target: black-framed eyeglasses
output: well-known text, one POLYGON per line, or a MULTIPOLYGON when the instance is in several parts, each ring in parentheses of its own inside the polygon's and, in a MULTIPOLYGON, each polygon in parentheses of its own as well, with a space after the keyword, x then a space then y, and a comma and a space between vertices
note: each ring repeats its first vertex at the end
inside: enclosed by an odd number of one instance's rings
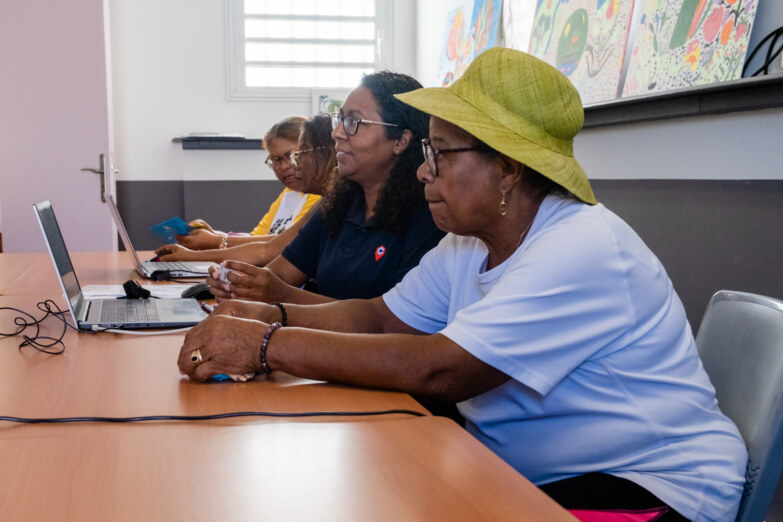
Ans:
POLYGON ((343 130, 349 135, 355 135, 358 131, 360 124, 372 124, 396 127, 399 125, 383 122, 363 119, 338 113, 331 113, 332 127, 334 131, 342 121, 343 130))
POLYGON ((280 156, 270 155, 266 158, 264 162, 269 168, 273 169, 278 168, 285 163, 289 163, 293 164, 293 159, 291 156, 292 153, 287 153, 280 156))
POLYGON ((303 150, 297 151, 293 151, 289 154, 291 163, 295 167, 297 167, 297 162, 300 156, 303 154, 319 150, 327 149, 329 147, 323 146, 321 147, 314 148, 303 150))
POLYGON ((422 142, 423 153, 429 169, 434 177, 438 177, 438 169, 437 158, 440 154, 449 153, 454 153, 471 151, 482 150, 479 146, 448 149, 441 149, 433 147, 429 138, 424 138, 422 142))

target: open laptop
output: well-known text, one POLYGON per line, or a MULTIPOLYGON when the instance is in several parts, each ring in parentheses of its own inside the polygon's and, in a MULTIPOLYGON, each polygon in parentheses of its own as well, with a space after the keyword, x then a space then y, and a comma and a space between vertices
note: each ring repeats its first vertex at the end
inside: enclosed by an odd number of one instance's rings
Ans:
POLYGON ((83 295, 51 204, 48 200, 33 206, 62 288, 75 324, 79 330, 97 330, 109 328, 128 329, 174 327, 184 327, 196 324, 206 317, 195 299, 87 299, 83 295))
POLYGON ((147 261, 141 262, 137 253, 132 244, 117 207, 112 195, 108 195, 107 201, 110 211, 126 250, 131 253, 137 272, 144 277, 148 279, 189 278, 203 278, 207 276, 209 266, 218 266, 211 262, 161 262, 147 261), (156 277, 157 273, 168 273, 168 277, 156 277))

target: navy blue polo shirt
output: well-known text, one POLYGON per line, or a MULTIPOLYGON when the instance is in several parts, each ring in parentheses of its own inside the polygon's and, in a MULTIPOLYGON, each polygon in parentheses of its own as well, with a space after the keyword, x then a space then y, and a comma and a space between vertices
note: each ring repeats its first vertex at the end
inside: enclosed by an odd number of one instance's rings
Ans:
POLYGON ((366 298, 378 297, 396 285, 411 268, 417 266, 422 256, 436 245, 445 234, 436 227, 428 207, 424 205, 414 210, 406 221, 404 233, 399 236, 379 227, 375 218, 365 219, 363 195, 358 195, 349 209, 345 221, 335 237, 327 222, 316 212, 299 232, 295 239, 284 249, 282 256, 317 284, 319 294, 337 299, 366 298))

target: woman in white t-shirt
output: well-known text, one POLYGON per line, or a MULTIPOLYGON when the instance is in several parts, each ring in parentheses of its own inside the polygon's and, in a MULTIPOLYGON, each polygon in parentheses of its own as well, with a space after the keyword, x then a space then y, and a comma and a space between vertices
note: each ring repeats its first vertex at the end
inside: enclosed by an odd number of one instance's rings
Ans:
MULTIPOLYGON (((161 261, 206 261, 221 262, 227 260, 237 260, 263 266, 278 256, 297 235, 316 208, 320 195, 326 191, 336 167, 336 154, 334 141, 330 134, 331 127, 330 118, 326 115, 319 115, 305 121, 296 144, 292 149, 290 143, 281 144, 281 140, 270 140, 270 157, 267 162, 277 169, 280 164, 291 164, 293 180, 288 178, 288 168, 282 171, 286 175, 282 178, 288 183, 295 184, 299 191, 284 191, 257 228, 264 226, 283 228, 284 223, 293 218, 296 222, 275 235, 259 236, 230 236, 224 233, 217 247, 196 250, 177 244, 165 245, 157 249, 156 253, 161 261), (313 149, 297 150, 303 141, 315 145, 313 149), (284 159, 277 155, 287 153, 284 159)), ((193 231, 194 236, 215 237, 207 231, 193 231)))
POLYGON ((587 176, 573 155, 573 139, 583 124, 584 114, 579 95, 565 75, 527 53, 495 47, 478 56, 460 79, 447 88, 426 88, 396 96, 402 101, 431 115, 429 138, 422 141, 426 162, 417 170, 436 225, 449 233, 396 287, 377 299, 341 301, 313 306, 226 301, 187 334, 177 362, 182 372, 199 381, 220 373, 242 376, 278 370, 305 378, 394 390, 456 402, 470 433, 581 520, 733 521, 742 495, 747 452, 735 425, 720 412, 712 385, 701 364, 684 309, 661 263, 627 224, 596 201, 587 176))
POLYGON ((189 222, 191 226, 198 227, 189 234, 176 236, 178 244, 193 250, 200 250, 224 248, 259 241, 267 241, 298 223, 300 228, 307 220, 301 221, 320 199, 320 194, 302 193, 301 178, 296 176, 294 167, 290 158, 292 152, 296 150, 302 127, 306 119, 301 116, 289 116, 272 126, 263 139, 264 148, 269 154, 265 161, 266 165, 274 171, 276 177, 285 187, 258 224, 250 233, 227 233, 213 229, 206 221, 199 219, 189 222))

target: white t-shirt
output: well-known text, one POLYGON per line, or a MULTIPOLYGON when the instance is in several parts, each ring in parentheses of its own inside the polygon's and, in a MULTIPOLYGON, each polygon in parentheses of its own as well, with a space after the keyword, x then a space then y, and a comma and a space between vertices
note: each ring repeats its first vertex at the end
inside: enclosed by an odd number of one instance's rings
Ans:
POLYGON ((512 377, 503 385, 458 404, 472 434, 534 483, 543 484, 591 472, 604 472, 634 481, 687 517, 696 520, 733 520, 740 500, 747 456, 744 444, 733 423, 718 410, 712 386, 703 370, 683 307, 659 261, 626 223, 601 205, 590 206, 575 200, 551 195, 544 200, 525 241, 507 261, 486 272, 487 249, 479 239, 448 234, 383 300, 392 312, 405 323, 423 332, 441 333, 479 359, 512 377))

